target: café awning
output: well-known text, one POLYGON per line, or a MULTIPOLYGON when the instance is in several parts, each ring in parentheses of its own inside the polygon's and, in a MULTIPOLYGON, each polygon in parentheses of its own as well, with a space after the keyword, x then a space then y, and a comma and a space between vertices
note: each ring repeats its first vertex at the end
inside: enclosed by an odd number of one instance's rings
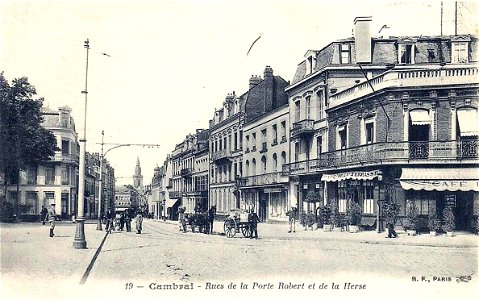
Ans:
POLYGON ((464 137, 465 136, 478 136, 479 134, 479 121, 477 111, 476 109, 461 109, 457 111, 457 118, 459 123, 460 135, 464 137))
POLYGON ((403 189, 409 190, 444 191, 479 191, 479 168, 403 168, 401 177, 400 178, 400 183, 403 189))
POLYGON ((176 203, 179 200, 177 199, 166 199, 165 203, 166 207, 173 207, 176 203))
POLYGON ((412 124, 413 125, 429 125, 431 121, 428 111, 423 109, 417 109, 409 111, 412 124))
POLYGON ((354 171, 332 174, 323 174, 321 179, 322 181, 331 182, 340 181, 348 179, 359 180, 371 180, 377 177, 378 177, 378 175, 382 174, 380 170, 375 170, 371 171, 354 171))

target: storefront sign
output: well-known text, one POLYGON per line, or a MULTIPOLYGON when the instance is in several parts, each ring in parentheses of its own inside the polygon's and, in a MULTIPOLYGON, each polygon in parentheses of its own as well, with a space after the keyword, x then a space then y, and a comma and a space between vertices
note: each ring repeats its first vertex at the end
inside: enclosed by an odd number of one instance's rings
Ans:
POLYGON ((262 192, 267 193, 279 193, 283 192, 284 189, 280 188, 264 188, 264 191, 262 192))
POLYGON ((479 180, 400 180, 400 183, 403 189, 423 190, 430 191, 436 190, 437 191, 479 191, 479 180))
POLYGON ((371 171, 354 171, 341 173, 333 174, 323 174, 321 180, 324 181, 329 182, 340 181, 348 179, 359 180, 371 180, 375 178, 380 174, 381 174, 380 170, 375 170, 371 171))

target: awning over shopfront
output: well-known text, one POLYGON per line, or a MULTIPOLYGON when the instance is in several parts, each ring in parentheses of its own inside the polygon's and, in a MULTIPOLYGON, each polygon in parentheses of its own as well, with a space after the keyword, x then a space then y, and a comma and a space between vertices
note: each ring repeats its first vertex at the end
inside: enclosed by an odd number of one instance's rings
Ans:
POLYGON ((410 111, 410 116, 412 124, 413 125, 429 125, 431 121, 428 111, 423 109, 418 109, 410 111))
POLYGON ((371 180, 377 177, 381 174, 382 174, 380 170, 374 170, 372 171, 354 171, 332 174, 323 174, 321 179, 322 181, 331 182, 340 181, 348 179, 359 180, 371 180))
POLYGON ((400 183, 403 189, 434 191, 432 190, 440 191, 479 191, 479 168, 403 168, 401 177, 400 178, 400 183))
POLYGON ((166 199, 166 202, 165 203, 166 207, 171 207, 175 205, 178 200, 179 199, 166 199))
POLYGON ((457 117, 458 119, 460 132, 461 136, 478 136, 479 134, 479 123, 478 114, 476 109, 461 109, 457 111, 457 117))

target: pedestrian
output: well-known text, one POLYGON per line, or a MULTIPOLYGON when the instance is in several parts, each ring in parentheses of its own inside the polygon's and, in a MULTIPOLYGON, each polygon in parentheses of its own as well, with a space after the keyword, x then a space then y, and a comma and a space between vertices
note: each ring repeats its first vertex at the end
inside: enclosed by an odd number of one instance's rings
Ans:
POLYGON ((398 236, 394 228, 395 222, 394 218, 390 217, 391 218, 388 218, 387 222, 388 236, 385 238, 397 238, 398 236))
POLYGON ((125 215, 123 212, 120 216, 120 231, 123 231, 125 223, 125 215))
POLYGON ((208 211, 208 219, 207 221, 209 224, 208 228, 209 232, 209 233, 213 234, 213 226, 216 213, 216 206, 211 206, 209 210, 208 211))
POLYGON ((179 231, 182 231, 183 229, 184 218, 184 214, 186 209, 182 206, 180 205, 178 208, 178 223, 179 231))
POLYGON ((258 214, 257 216, 256 212, 253 211, 248 214, 248 220, 251 231, 251 234, 250 239, 254 239, 252 238, 258 239, 257 222, 258 224, 259 219, 258 214))
POLYGON ((107 213, 106 214, 107 223, 106 221, 106 227, 105 231, 111 233, 113 225, 113 219, 112 221, 113 215, 111 209, 108 209, 107 213))
POLYGON ((54 204, 53 202, 48 210, 47 217, 45 217, 49 220, 50 224, 50 232, 49 236, 52 237, 54 236, 54 232, 56 217, 55 206, 55 202, 54 204))
POLYGON ((136 220, 136 226, 137 234, 141 234, 142 228, 143 217, 141 212, 139 211, 137 214, 136 218, 135 222, 136 220))
POLYGON ((289 226, 289 230, 288 233, 295 232, 295 223, 297 218, 298 212, 298 211, 296 207, 291 207, 291 210, 286 213, 286 214, 288 217, 289 226))
POLYGON ((131 218, 130 214, 128 210, 126 210, 125 213, 125 218, 126 230, 127 232, 131 232, 131 218))
POLYGON ((45 226, 45 220, 48 213, 48 211, 43 205, 42 207, 42 211, 41 209, 40 218, 43 226, 44 224, 45 226))

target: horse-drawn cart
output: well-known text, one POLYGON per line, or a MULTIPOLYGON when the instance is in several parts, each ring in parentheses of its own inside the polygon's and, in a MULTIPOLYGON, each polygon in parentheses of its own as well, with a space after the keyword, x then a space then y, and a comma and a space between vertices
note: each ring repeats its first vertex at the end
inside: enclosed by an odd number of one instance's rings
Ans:
POLYGON ((225 216, 224 225, 224 231, 225 235, 229 238, 233 238, 237 233, 242 232, 243 236, 247 238, 251 237, 252 232, 250 222, 248 222, 248 214, 246 211, 239 209, 233 209, 225 216))

